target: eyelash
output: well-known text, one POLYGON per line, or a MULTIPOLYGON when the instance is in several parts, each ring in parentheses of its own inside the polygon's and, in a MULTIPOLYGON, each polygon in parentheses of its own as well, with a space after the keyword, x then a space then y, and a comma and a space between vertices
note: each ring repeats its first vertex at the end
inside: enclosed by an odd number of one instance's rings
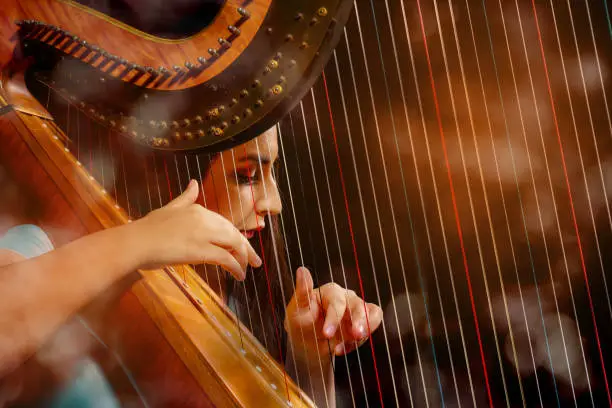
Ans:
POLYGON ((259 172, 255 171, 253 175, 245 174, 240 172, 236 172, 236 178, 238 182, 238 184, 242 185, 246 185, 253 184, 258 180, 258 176, 259 172))

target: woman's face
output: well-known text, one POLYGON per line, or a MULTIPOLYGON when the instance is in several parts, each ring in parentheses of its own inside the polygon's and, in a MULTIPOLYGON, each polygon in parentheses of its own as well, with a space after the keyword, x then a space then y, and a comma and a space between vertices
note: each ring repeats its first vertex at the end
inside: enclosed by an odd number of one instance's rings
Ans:
POLYGON ((207 208, 220 214, 232 222, 248 239, 252 238, 257 228, 265 228, 265 215, 269 214, 273 215, 281 212, 282 206, 273 171, 274 164, 278 157, 277 129, 273 127, 256 138, 246 143, 224 152, 214 158, 209 171, 203 183, 204 199, 207 208))

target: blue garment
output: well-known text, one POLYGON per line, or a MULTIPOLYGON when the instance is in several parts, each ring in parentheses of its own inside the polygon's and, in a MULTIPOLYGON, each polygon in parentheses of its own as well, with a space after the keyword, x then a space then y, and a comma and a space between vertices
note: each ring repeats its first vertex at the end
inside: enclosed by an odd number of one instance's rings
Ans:
POLYGON ((54 249, 53 245, 44 231, 35 225, 21 225, 10 229, 0 240, 0 249, 6 249, 17 253, 27 258, 34 258, 50 251, 54 249))
MULTIPOLYGON (((116 408, 120 405, 102 371, 95 361, 89 358, 84 358, 75 366, 71 377, 64 387, 53 394, 48 404, 49 408, 116 408)), ((7 249, 17 253, 27 258, 31 258, 42 255, 54 249, 52 242, 44 231, 35 225, 20 225, 9 230, 0 240, 0 249, 7 249)))

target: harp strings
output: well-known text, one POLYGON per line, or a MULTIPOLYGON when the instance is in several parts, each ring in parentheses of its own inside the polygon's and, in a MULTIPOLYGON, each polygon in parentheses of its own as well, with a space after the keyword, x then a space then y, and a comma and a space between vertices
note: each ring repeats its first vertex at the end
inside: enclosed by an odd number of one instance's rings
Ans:
MULTIPOLYGON (((407 14, 403 0, 400 2, 406 41, 409 49, 410 65, 413 76, 421 125, 424 137, 430 171, 433 182, 434 195, 443 237, 444 251, 449 269, 449 274, 460 335, 461 344, 466 367, 470 391, 473 404, 477 405, 462 321, 460 317, 459 304, 449 254, 447 239, 444 230, 438 190, 433 164, 427 125, 425 120, 424 105, 420 89, 412 43, 412 39, 408 27, 407 14)), ((434 256, 434 249, 430 224, 426 211, 425 196, 417 161, 417 153, 409 119, 407 123, 410 145, 410 152, 414 158, 413 162, 419 195, 419 204, 421 205, 427 240, 428 250, 430 257, 441 316, 443 328, 449 359, 451 363, 451 371, 457 397, 460 400, 454 361, 445 314, 439 277, 434 256)), ((444 399, 433 337, 430 313, 426 312, 429 333, 439 389, 442 401, 444 399)), ((418 259, 418 249, 414 243, 414 250, 417 257, 417 265, 421 291, 427 312, 427 293, 418 259)), ((411 226, 413 221, 408 200, 406 200, 411 226)), ((423 368, 420 364, 420 369, 423 377, 423 368)), ((425 379, 423 378, 423 387, 425 387, 425 379)), ((402 99, 406 108, 406 100, 402 99)), ((404 116, 408 116, 406 111, 404 116)))
MULTIPOLYGON (((287 180, 286 189, 289 196, 289 200, 291 207, 294 224, 293 226, 296 239, 297 240, 301 266, 305 266, 301 241, 301 235, 299 227, 297 223, 297 219, 293 195, 292 183, 290 181, 290 175, 287 163, 287 159, 284 146, 284 139, 280 125, 277 125, 278 139, 281 154, 279 160, 281 160, 285 170, 284 175, 287 180)), ((281 211, 280 217, 281 221, 282 234, 286 245, 288 241, 285 226, 287 216, 286 218, 281 211)), ((309 383, 311 395, 313 392, 314 383, 312 379, 312 374, 309 366, 308 373, 309 383)), ((292 269, 296 266, 291 261, 290 253, 287 248, 287 259, 289 267, 292 269)), ((300 374, 299 370, 296 370, 296 374, 298 385, 300 381, 300 374)), ((292 135, 294 138, 295 136, 293 129, 293 122, 290 115, 292 135)), ((319 359, 318 363, 321 374, 322 374, 322 364, 319 359)), ((295 292, 296 283, 292 278, 292 285, 295 292)), ((300 328, 300 336, 304 338, 303 328, 300 328)), ((327 406, 329 403, 326 398, 327 406)), ((297 157, 296 157, 296 164, 298 159, 297 157)), ((300 178, 300 184, 302 181, 300 176, 300 178)))
MULTIPOLYGON (((529 162, 529 167, 531 179, 534 191, 534 195, 538 212, 538 220, 543 239, 544 247, 547 254, 547 260, 550 277, 552 283, 554 280, 550 257, 548 253, 547 239, 545 235, 536 182, 534 176, 531 157, 527 141, 527 137, 521 104, 518 100, 519 94, 510 47, 505 20, 502 11, 501 15, 509 61, 512 74, 515 93, 521 121, 521 128, 529 162)), ((565 358, 569 375, 569 380, 573 398, 575 404, 577 404, 574 381, 568 356, 568 352, 558 303, 558 299, 554 285, 552 285, 553 295, 557 317, 561 331, 562 340, 565 358)), ((554 370, 552 358, 549 350, 549 357, 551 370, 554 370)), ((547 329, 542 317, 542 323, 545 333, 547 329)), ((582 350, 583 360, 586 370, 586 360, 582 350)), ((590 390, 590 382, 587 371, 587 380, 590 390)), ((579 153, 582 163, 582 157, 579 146, 579 153)), ((530 81, 533 85, 533 81, 530 74, 530 81)), ((564 65, 563 56, 561 53, 562 61, 564 65)), ((550 174, 550 171, 547 167, 547 173, 550 174)), ((517 12, 520 13, 520 9, 517 8, 517 12)), ((534 98, 534 103, 538 102, 534 98)), ((520 15, 519 15, 519 25, 520 23, 520 15)), ((571 108, 571 101, 570 99, 570 110, 571 108)), ((502 10, 500 3, 500 10, 502 10)))
MULTIPOLYGON (((364 60, 365 70, 368 85, 369 99, 371 103, 371 107, 374 114, 373 116, 375 125, 376 135, 380 141, 380 127, 376 107, 374 100, 374 93, 372 87, 372 83, 365 45, 359 17, 358 13, 358 9, 356 9, 357 20, 359 31, 359 42, 361 46, 362 55, 364 60)), ((359 103, 359 97, 358 88, 355 82, 354 70, 351 69, 353 81, 353 85, 355 89, 358 110, 362 133, 364 140, 364 147, 366 144, 365 139, 366 135, 361 115, 361 111, 359 103)), ((436 365, 436 374, 438 382, 438 385, 442 399, 444 398, 439 374, 437 364, 436 365)), ((386 170, 384 158, 383 159, 383 168, 385 171, 385 180, 388 188, 388 178, 386 175, 386 170)), ((423 375, 422 367, 420 364, 421 375, 424 385, 425 381, 423 375)), ((434 346, 432 341, 432 347, 435 362, 436 356, 434 346)), ((453 277, 451 273, 451 282, 453 286, 453 292, 455 296, 453 277)), ((427 393, 425 393, 425 401, 428 406, 429 404, 427 393)), ((346 34, 347 49, 349 49, 348 36, 346 34)), ((376 202, 376 193, 374 189, 373 194, 374 201, 376 202)), ((366 160, 368 160, 368 168, 369 166, 369 155, 366 153, 366 160)), ((437 283, 437 274, 434 268, 434 275, 437 283)), ((352 66, 352 62, 350 52, 348 56, 352 66)), ((374 186, 374 181, 371 177, 371 184, 374 186)), ((445 325, 444 314, 442 316, 444 325, 445 325)), ((394 386, 395 395, 397 399, 397 393, 394 386)), ((411 393, 409 385, 408 387, 409 394, 411 393)), ((412 60, 412 49, 410 53, 412 60)), ((446 238, 444 238, 445 244, 446 247, 446 238)), ((391 370, 393 370, 391 363, 390 365, 391 370)), ((427 224, 426 220, 426 229, 428 229, 427 224)), ((435 269, 435 262, 432 262, 434 266, 435 269)), ((430 154, 428 146, 428 155, 430 154)), ((419 365, 420 363, 420 354, 419 357, 419 365)), ((447 345, 451 343, 447 341, 447 345)), ((382 148, 381 150, 381 157, 382 155, 382 148)), ((417 172, 417 178, 418 176, 418 170, 417 172)), ((435 176, 434 178, 434 184, 435 182, 435 176)), ((419 190, 420 188, 420 182, 419 184, 419 190)), ((439 305, 442 305, 441 301, 439 305)), ((449 355, 451 355, 449 349, 449 355)), ((463 340, 463 334, 462 337, 462 342, 463 340)), ((422 388, 426 389, 425 386, 422 388)), ((409 41, 409 46, 411 46, 409 41)), ((387 192, 389 194, 388 189, 387 192)), ((418 86, 417 91, 418 93, 418 86)), ((432 255, 433 257, 433 250, 432 255)), ((450 259, 449 264, 450 266, 450 259)), ((445 331, 446 333, 446 326, 445 331)))
MULTIPOLYGON (((543 63, 546 82, 552 113, 553 120, 559 146, 561 157, 563 172, 567 188, 568 197, 571 211, 571 216, 577 240, 577 244, 585 283, 587 296, 593 322, 595 337, 599 354, 608 403, 612 406, 612 399, 609 388, 604 358, 603 356, 598 326, 595 315, 591 291, 591 287, 588 278, 581 237, 579 230, 578 223, 574 206, 574 199, 565 159, 565 152, 562 144, 557 115, 557 108, 556 108, 549 75, 547 60, 544 49, 538 16, 534 1, 532 0, 533 11, 534 15, 540 49, 543 63)), ((586 3, 587 10, 590 24, 590 13, 588 3, 586 3)))
MULTIPOLYGON (((325 252, 327 260, 327 266, 330 272, 331 281, 334 282, 333 269, 327 242, 327 235, 325 232, 325 222, 323 216, 323 206, 319 197, 314 166, 315 161, 313 158, 309 142, 310 138, 306 136, 309 156, 309 161, 311 165, 312 176, 315 183, 315 190, 316 194, 319 219, 323 233, 325 252)), ((329 177, 327 165, 324 152, 321 129, 314 92, 312 88, 310 92, 311 97, 316 126, 319 145, 325 177, 323 179, 326 186, 327 198, 330 202, 333 202, 329 181, 329 177)), ((341 247, 334 206, 329 206, 332 217, 331 224, 334 230, 334 235, 338 252, 341 253, 341 247)), ((348 356, 344 355, 343 358, 348 375, 349 389, 351 395, 353 406, 355 406, 354 393, 352 382, 352 376, 348 360, 348 356)), ((341 259, 340 268, 344 278, 341 286, 348 288, 349 286, 346 277, 346 273, 343 262, 341 259)), ((303 101, 300 106, 304 123, 304 130, 307 135, 306 116, 304 112, 303 101)), ((360 361, 359 360, 359 367, 360 377, 364 378, 360 361)), ((349 309, 349 315, 352 321, 353 318, 351 309, 349 309)), ((340 339, 345 342, 344 336, 340 339)), ((348 293, 347 295, 347 306, 348 304, 348 293)))
MULTIPOLYGON (((596 155, 599 174, 604 197, 606 202, 609 203, 607 188, 606 187, 601 162, 602 162, 596 135, 591 106, 585 80, 585 77, 580 48, 577 38, 571 4, 568 1, 567 6, 569 14, 572 33, 573 42, 576 49, 576 56, 579 62, 578 66, 580 74, 580 78, 588 115, 588 119, 596 155)), ((574 100, 571 94, 565 61, 565 57, 561 43, 554 4, 551 0, 550 4, 558 47, 559 54, 561 57, 561 64, 564 80, 566 93, 568 99, 574 134, 577 144, 583 178, 585 185, 588 184, 586 171, 583 156, 578 138, 579 134, 574 106, 574 100)), ((612 317, 612 309, 601 249, 594 214, 593 206, 590 192, 587 188, 586 193, 591 224, 595 232, 594 236, 595 240, 597 253, 602 275, 610 317, 612 317)), ((604 92, 604 103, 606 107, 609 129, 612 134, 612 127, 608 110, 607 109, 607 98, 604 92)), ((612 217, 610 213, 609 205, 605 206, 608 221, 608 225, 612 230, 612 217)), ((597 55, 598 76, 603 90, 603 81, 597 55)))

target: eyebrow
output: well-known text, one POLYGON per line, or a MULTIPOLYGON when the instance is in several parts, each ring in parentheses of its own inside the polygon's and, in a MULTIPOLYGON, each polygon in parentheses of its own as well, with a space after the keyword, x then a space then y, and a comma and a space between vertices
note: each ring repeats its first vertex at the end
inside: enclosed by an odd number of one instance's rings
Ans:
POLYGON ((261 163, 261 165, 267 165, 271 163, 271 159, 269 157, 265 156, 261 156, 254 154, 249 154, 241 158, 237 161, 240 162, 252 161, 256 163, 262 162, 261 163))

